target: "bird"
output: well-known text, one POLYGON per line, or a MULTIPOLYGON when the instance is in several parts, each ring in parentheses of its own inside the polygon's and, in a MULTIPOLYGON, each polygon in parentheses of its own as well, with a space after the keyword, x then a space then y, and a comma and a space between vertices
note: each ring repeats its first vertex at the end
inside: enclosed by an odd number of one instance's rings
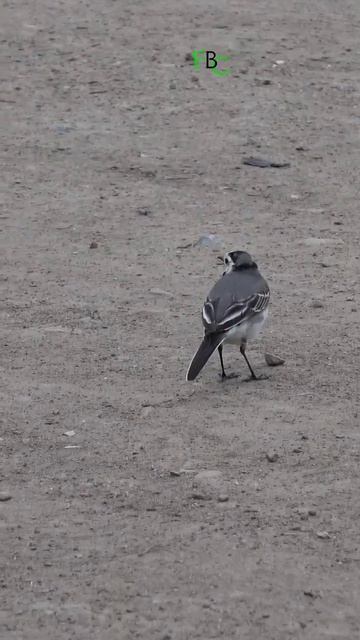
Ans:
POLYGON ((236 373, 227 375, 224 368, 223 353, 223 343, 240 345, 240 351, 246 362, 251 374, 249 380, 256 380, 265 378, 255 374, 246 354, 247 340, 256 338, 263 327, 268 315, 268 308, 270 297, 270 290, 266 281, 259 272, 257 264, 248 252, 236 250, 217 258, 225 268, 222 277, 218 280, 209 293, 202 308, 202 320, 205 332, 204 338, 192 359, 186 374, 186 381, 194 381, 214 351, 218 349, 221 367, 221 379, 237 377, 236 373))

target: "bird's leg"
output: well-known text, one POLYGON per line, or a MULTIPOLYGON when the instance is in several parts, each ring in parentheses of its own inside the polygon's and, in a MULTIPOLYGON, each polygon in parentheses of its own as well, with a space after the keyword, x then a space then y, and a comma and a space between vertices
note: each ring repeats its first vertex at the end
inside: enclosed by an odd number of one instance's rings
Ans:
POLYGON ((252 380, 256 380, 267 379, 267 376, 262 375, 260 376, 256 376, 253 369, 250 364, 245 352, 246 348, 246 344, 242 344, 240 347, 240 351, 244 358, 248 366, 251 373, 251 377, 247 380, 249 381, 252 380))
POLYGON ((237 374, 232 373, 232 374, 227 375, 225 372, 223 360, 223 346, 221 345, 219 345, 218 349, 221 365, 222 372, 220 375, 223 382, 225 379, 234 378, 238 377, 237 374))
POLYGON ((225 372, 223 360, 223 348, 221 344, 218 348, 222 372, 221 375, 222 379, 226 378, 227 377, 225 372))
POLYGON ((251 373, 251 378, 255 380, 257 379, 257 377, 254 372, 246 355, 245 348, 246 350, 246 345, 244 344, 243 343, 240 347, 240 351, 244 358, 248 366, 251 373))

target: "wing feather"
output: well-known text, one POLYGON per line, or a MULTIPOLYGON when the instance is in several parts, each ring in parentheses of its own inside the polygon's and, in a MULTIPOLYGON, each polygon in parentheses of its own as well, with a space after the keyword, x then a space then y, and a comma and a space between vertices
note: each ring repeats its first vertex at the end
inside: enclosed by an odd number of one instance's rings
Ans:
POLYGON ((212 301, 206 301, 203 308, 203 319, 205 327, 212 332, 225 332, 240 324, 248 319, 255 314, 260 313, 265 310, 268 305, 270 296, 270 292, 268 288, 264 289, 242 300, 237 300, 227 307, 221 319, 217 318, 215 321, 215 308, 212 301))

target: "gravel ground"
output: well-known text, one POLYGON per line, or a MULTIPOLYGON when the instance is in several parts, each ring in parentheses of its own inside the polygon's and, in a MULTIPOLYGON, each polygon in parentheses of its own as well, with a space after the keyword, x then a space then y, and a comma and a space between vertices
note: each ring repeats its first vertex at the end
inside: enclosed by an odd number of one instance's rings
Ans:
POLYGON ((359 522, 360 509, 359 336, 360 6, 358 0, 250 0, 166 1, 96 0, 92 2, 6 1, 1 10, 2 83, 1 100, 2 209, 0 216, 1 303, 0 414, 1 640, 239 640, 356 640, 360 637, 359 522), (273 292, 269 320, 265 336, 247 351, 258 373, 270 373, 270 379, 245 385, 246 367, 235 346, 224 349, 227 368, 242 375, 221 385, 218 358, 213 356, 195 383, 185 383, 187 365, 202 336, 200 311, 204 296, 219 275, 215 249, 192 245, 206 232, 218 235, 227 249, 246 249, 254 255, 273 292), (194 69, 188 54, 202 47, 230 57, 231 74, 221 79, 205 68, 194 69), (262 168, 242 164, 246 157, 260 157, 291 166, 262 168), (284 357, 286 365, 269 369, 264 361, 265 351, 284 357))

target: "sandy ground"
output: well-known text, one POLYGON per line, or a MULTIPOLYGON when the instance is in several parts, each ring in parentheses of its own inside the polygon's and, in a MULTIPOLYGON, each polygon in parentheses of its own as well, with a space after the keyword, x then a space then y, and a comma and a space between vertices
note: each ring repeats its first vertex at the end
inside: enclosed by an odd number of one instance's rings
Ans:
POLYGON ((1 640, 208 640, 217 638, 248 640, 354 640, 360 637, 360 518, 359 335, 360 6, 358 0, 290 0, 110 1, 7 1, 1 9, 2 83, 1 99, 2 209, 0 220, 1 260, 1 415, 0 524, 1 640), (202 336, 200 309, 205 295, 220 273, 214 249, 188 246, 206 232, 219 235, 227 248, 247 249, 255 256, 272 290, 271 314, 265 336, 248 351, 257 372, 270 373, 270 380, 245 385, 246 367, 235 346, 225 350, 226 366, 241 378, 220 384, 218 357, 212 358, 195 383, 185 383, 187 365, 202 336), (231 55, 232 76, 220 79, 204 68, 196 72, 185 56, 198 47, 231 55), (258 168, 241 164, 247 155, 289 162, 290 168, 258 168), (269 370, 264 362, 265 350, 285 357, 285 366, 269 370))

